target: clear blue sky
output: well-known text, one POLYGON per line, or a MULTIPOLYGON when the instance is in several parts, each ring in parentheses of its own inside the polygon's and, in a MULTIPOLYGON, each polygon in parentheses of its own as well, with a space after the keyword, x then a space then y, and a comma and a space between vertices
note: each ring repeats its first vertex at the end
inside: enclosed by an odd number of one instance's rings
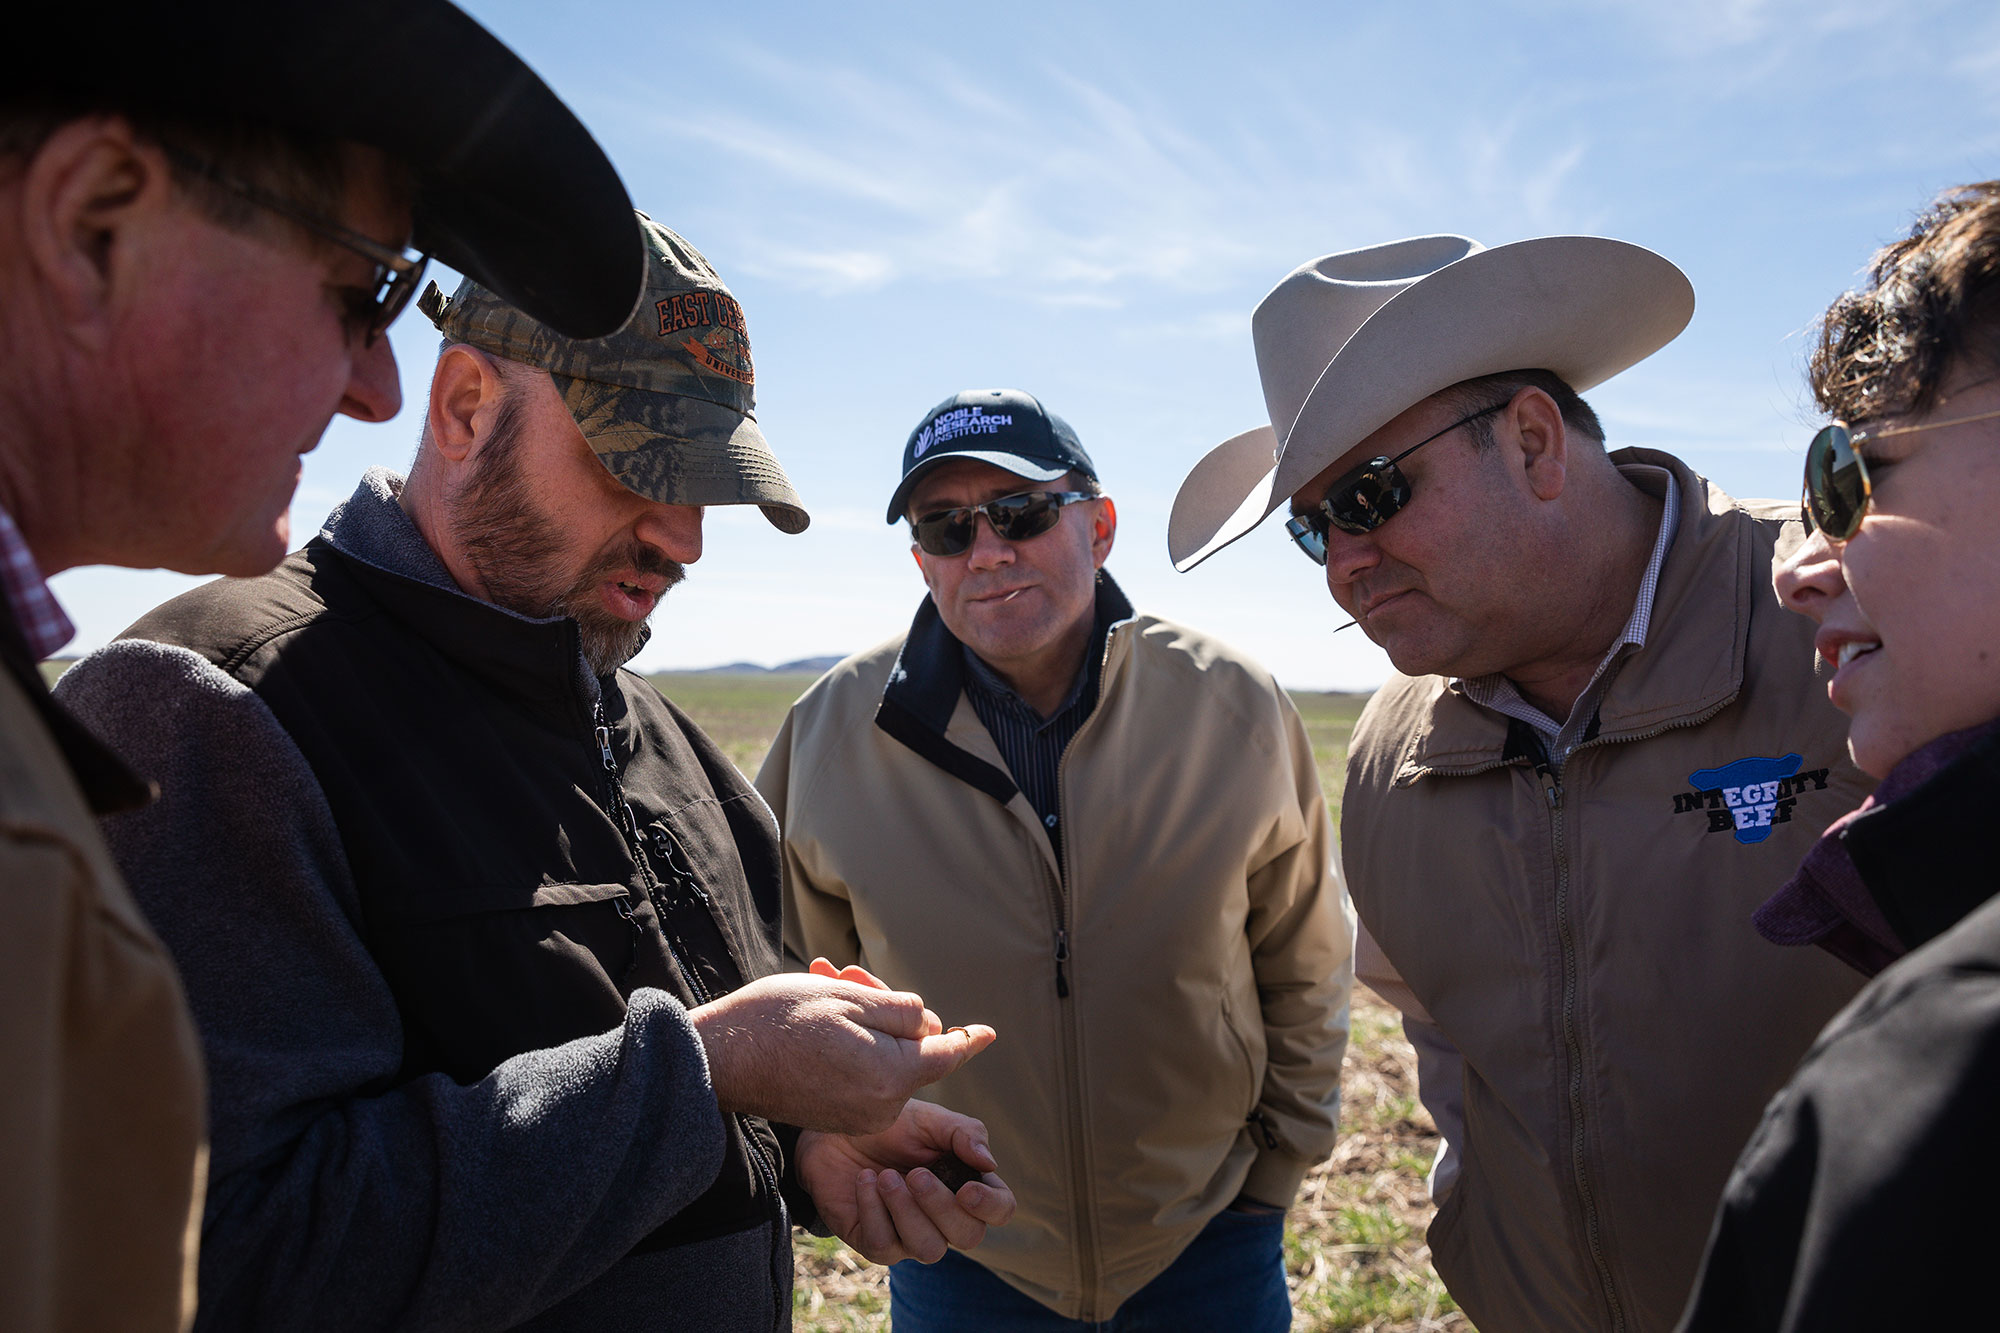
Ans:
MULTIPOLYGON (((1165 558, 1165 519, 1181 476, 1215 442, 1265 420, 1247 327, 1250 310, 1275 281, 1309 257, 1407 235, 1455 230, 1489 243, 1576 231, 1652 246, 1690 273, 1699 308, 1679 341, 1591 394, 1614 443, 1669 448, 1734 494, 1793 496, 1812 417, 1800 370, 1811 321, 1933 193, 1956 182, 2000 176, 2000 5, 1754 0, 1709 4, 1563 3, 826 5, 489 2, 468 7, 539 70, 604 142, 637 203, 706 252, 745 307, 759 374, 759 419, 814 516, 806 535, 783 538, 751 511, 710 511, 707 553, 657 614, 642 669, 852 652, 901 631, 923 592, 903 534, 881 522, 904 438, 929 406, 959 388, 1010 386, 1032 390, 1079 430, 1121 512, 1110 567, 1141 607, 1214 631, 1262 659, 1295 688, 1370 688, 1388 674, 1387 660, 1356 632, 1328 637, 1344 618, 1273 522, 1185 576, 1165 558)), ((406 465, 438 340, 414 310, 396 328, 407 407, 386 426, 338 421, 308 463, 294 511, 295 537, 312 532, 368 464, 406 465)), ((193 579, 84 569, 55 580, 87 650, 193 579)))

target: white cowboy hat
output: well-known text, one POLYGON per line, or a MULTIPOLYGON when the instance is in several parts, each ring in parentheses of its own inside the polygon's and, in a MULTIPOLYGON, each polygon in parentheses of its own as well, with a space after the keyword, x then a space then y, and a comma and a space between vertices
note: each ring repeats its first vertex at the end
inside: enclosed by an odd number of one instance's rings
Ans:
POLYGON ((1183 572, 1252 529, 1307 482, 1393 418, 1429 396, 1463 380, 1518 369, 1546 369, 1581 393, 1645 358, 1678 335, 1694 313, 1693 286, 1675 264, 1645 248, 1606 238, 1559 235, 1487 248, 1464 236, 1438 234, 1323 256, 1296 269, 1267 294, 1252 316, 1253 340, 1270 422, 1214 447, 1191 471, 1178 492, 1169 523, 1170 555, 1183 572))

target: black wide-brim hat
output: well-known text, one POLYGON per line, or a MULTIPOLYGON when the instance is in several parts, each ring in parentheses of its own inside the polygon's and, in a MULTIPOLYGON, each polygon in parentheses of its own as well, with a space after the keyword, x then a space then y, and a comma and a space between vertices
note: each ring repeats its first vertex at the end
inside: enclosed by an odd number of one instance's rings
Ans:
POLYGON ((260 0, 113 0, 99 4, 37 5, 11 22, 6 54, 0 56, 0 101, 65 110, 183 113, 244 118, 377 147, 406 163, 416 174, 413 243, 568 337, 597 337, 620 329, 635 307, 645 260, 629 198, 612 165, 590 133, 527 65, 485 28, 445 0, 260 0))

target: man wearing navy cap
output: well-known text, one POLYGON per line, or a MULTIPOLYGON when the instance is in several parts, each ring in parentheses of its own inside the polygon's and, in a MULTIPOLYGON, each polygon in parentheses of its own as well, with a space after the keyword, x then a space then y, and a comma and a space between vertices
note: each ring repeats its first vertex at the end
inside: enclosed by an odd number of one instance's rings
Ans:
MULTIPOLYGON (((1346 1026, 1351 930, 1309 742, 1290 701, 1261 668, 1199 632, 1135 612, 1104 570, 1118 516, 1074 430, 1025 392, 990 390, 959 393, 930 411, 909 438, 887 520, 908 520, 928 594, 907 635, 842 662, 795 704, 757 780, 784 828, 785 946, 795 965, 821 954, 993 1023, 1002 1039, 933 1087, 939 1102, 983 1120, 1019 1203, 1014 1222, 989 1234, 977 1255, 891 1269, 897 1331, 1095 1327, 1115 1314, 1168 1327, 1284 1330, 1291 1321, 1280 1251, 1283 1216, 1308 1168, 1331 1151, 1346 1026)), ((907 1187, 934 1189, 919 1171, 907 1187)))
POLYGON ((286 511, 305 454, 335 414, 382 421, 399 408, 398 372, 384 330, 414 291, 429 253, 479 276, 574 336, 597 336, 622 324, 638 293, 641 257, 625 193, 603 152, 549 89, 490 33, 442 0, 358 0, 340 5, 116 0, 91 6, 29 6, 11 15, 0 57, 0 684, 0 1184, 0 1328, 173 1331, 190 1317, 205 1148, 202 1060, 173 967, 112 866, 94 817, 146 803, 150 787, 47 697, 36 667, 73 634, 44 580, 67 567, 101 563, 249 575, 271 568, 286 550, 286 511))

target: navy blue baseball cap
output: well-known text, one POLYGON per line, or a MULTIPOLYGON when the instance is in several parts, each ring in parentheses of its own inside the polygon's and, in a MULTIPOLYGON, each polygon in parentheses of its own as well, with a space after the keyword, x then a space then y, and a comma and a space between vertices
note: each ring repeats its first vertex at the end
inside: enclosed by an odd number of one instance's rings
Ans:
POLYGON ((1074 470, 1097 482, 1096 470, 1073 429, 1030 394, 1013 389, 963 390, 931 409, 908 439, 903 454, 901 479, 888 504, 887 521, 893 525, 903 519, 908 497, 916 482, 938 463, 960 458, 983 462, 1032 481, 1054 481, 1074 470))

